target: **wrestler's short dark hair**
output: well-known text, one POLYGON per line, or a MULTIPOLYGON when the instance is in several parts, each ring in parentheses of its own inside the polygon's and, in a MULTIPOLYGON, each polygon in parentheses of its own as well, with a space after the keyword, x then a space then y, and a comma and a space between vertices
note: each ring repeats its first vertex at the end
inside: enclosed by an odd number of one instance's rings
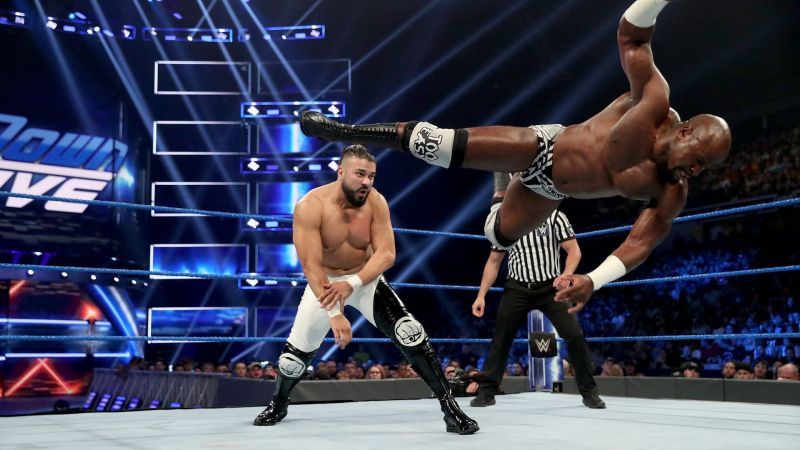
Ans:
POLYGON ((365 146, 358 144, 354 144, 348 146, 343 149, 342 154, 342 161, 348 156, 352 156, 360 159, 364 159, 370 162, 376 163, 376 158, 369 151, 365 146))

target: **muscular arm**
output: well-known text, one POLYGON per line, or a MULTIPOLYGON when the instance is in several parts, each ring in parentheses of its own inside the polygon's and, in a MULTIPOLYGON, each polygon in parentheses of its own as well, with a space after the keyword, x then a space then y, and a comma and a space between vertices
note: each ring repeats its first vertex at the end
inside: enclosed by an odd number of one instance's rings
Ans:
POLYGON ((622 262, 628 272, 643 263, 655 247, 659 245, 667 236, 671 228, 671 222, 678 216, 685 206, 687 195, 687 188, 685 184, 674 184, 666 187, 659 198, 641 212, 625 241, 612 254, 622 262))
POLYGON ((371 228, 371 242, 373 254, 365 265, 357 274, 364 284, 371 282, 387 270, 393 266, 395 259, 395 242, 388 204, 383 196, 376 191, 373 194, 375 197, 372 223, 371 228))
POLYGON ((651 39, 655 28, 638 28, 622 17, 619 24, 617 39, 622 67, 630 83, 631 100, 637 103, 644 99, 668 101, 669 91, 668 84, 655 65, 651 45, 651 39))
POLYGON ((671 228, 671 222, 682 210, 685 204, 688 190, 684 184, 676 184, 667 186, 656 200, 640 214, 623 244, 619 247, 599 266, 593 271, 585 275, 566 275, 562 277, 570 282, 571 286, 558 292, 555 297, 556 301, 566 302, 570 304, 568 311, 572 313, 580 311, 588 301, 593 291, 629 272, 646 260, 652 251, 668 234, 671 228))
MULTIPOLYGON (((617 150, 608 155, 608 168, 613 171, 621 170, 640 160, 642 155, 631 151, 635 149, 650 149, 655 139, 655 131, 658 125, 663 122, 669 111, 669 89, 668 84, 655 65, 651 45, 654 27, 640 28, 628 21, 627 14, 620 19, 617 38, 622 67, 630 83, 630 101, 632 105, 611 131, 612 147, 617 150)), ((661 0, 637 0, 637 2, 656 2, 661 0)))
POLYGON ((306 197, 295 205, 293 224, 293 241, 306 278, 310 287, 318 299, 324 292, 323 284, 329 282, 327 275, 322 265, 323 249, 321 239, 321 226, 322 218, 320 200, 306 197))

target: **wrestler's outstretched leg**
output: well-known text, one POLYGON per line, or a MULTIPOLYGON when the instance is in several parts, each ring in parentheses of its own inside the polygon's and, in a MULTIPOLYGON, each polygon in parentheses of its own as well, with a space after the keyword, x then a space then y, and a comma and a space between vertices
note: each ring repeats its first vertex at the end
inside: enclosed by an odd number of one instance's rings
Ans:
POLYGON ((316 353, 325 336, 330 329, 328 313, 325 309, 320 308, 317 300, 311 289, 307 285, 298 307, 298 311, 286 344, 278 360, 278 372, 273 399, 264 411, 255 418, 254 425, 264 426, 274 425, 286 417, 292 389, 300 382, 316 353))
MULTIPOLYGON (((468 417, 460 408, 454 399, 442 371, 440 362, 437 357, 422 326, 407 310, 397 295, 385 280, 380 279, 375 291, 372 314, 374 318, 374 323, 379 330, 393 341, 415 370, 431 389, 440 403, 446 425, 446 430, 464 435, 473 433, 479 430, 477 422, 468 417)), ((362 311, 368 318, 369 312, 362 311)))
POLYGON ((319 138, 327 141, 346 142, 387 147, 408 152, 414 156, 431 164, 446 168, 459 167, 510 173, 524 171, 530 166, 538 151, 539 139, 535 130, 523 127, 494 126, 460 129, 443 129, 429 123, 416 121, 380 124, 356 125, 349 125, 332 120, 317 112, 306 111, 301 115, 300 126, 305 135, 319 138))
POLYGON ((293 346, 287 342, 279 359, 279 369, 276 381, 273 399, 264 411, 257 416, 254 421, 254 425, 263 426, 269 426, 274 425, 281 421, 287 414, 291 391, 299 382, 306 371, 306 369, 316 354, 316 350, 312 352, 303 352, 293 346))

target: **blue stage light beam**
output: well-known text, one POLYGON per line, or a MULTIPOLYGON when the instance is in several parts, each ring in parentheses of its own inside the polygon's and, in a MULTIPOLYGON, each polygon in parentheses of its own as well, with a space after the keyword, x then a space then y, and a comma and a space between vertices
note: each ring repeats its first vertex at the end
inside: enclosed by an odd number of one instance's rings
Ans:
MULTIPOLYGON (((50 48, 50 53, 55 57, 61 77, 64 83, 68 94, 73 105, 77 108, 78 118, 80 120, 81 126, 86 131, 95 129, 78 86, 69 64, 59 43, 56 36, 51 33, 43 33, 50 48)), ((44 11, 40 0, 35 0, 35 5, 40 17, 46 18, 47 16, 44 11)))
POLYGON ((322 2, 324 0, 317 0, 313 5, 309 7, 306 11, 301 17, 297 19, 293 26, 297 26, 301 24, 322 2))
MULTIPOLYGON (((558 123, 564 121, 565 118, 579 107, 581 103, 586 101, 592 92, 595 92, 602 87, 606 79, 609 78, 614 70, 619 68, 620 64, 618 60, 611 58, 603 58, 589 70, 585 72, 586 74, 578 84, 566 91, 569 95, 563 97, 561 101, 554 104, 547 113, 542 116, 545 118, 545 123, 558 123)), ((615 51, 618 47, 614 46, 615 51)))
MULTIPOLYGON (((364 63, 413 25, 418 24, 423 17, 427 17, 432 9, 436 6, 441 3, 441 0, 433 0, 428 3, 400 26, 396 28, 382 41, 354 63, 350 69, 351 74, 364 63)), ((347 71, 333 80, 329 85, 322 89, 314 100, 318 99, 325 95, 329 89, 338 84, 343 78, 347 76, 347 71)))
MULTIPOLYGON (((312 99, 307 89, 296 73, 275 43, 270 39, 266 41, 279 60, 282 65, 285 69, 292 80, 300 91, 302 96, 305 101, 311 101, 312 99)), ((242 3, 242 5, 250 16, 253 21, 258 25, 260 31, 263 31, 264 27, 262 22, 257 16, 248 3, 242 3)))
MULTIPOLYGON (((154 119, 143 94, 136 82, 128 63, 116 42, 112 40, 108 40, 101 36, 100 41, 109 59, 112 63, 127 92, 147 130, 151 139, 153 139, 153 125, 154 119)), ((165 165, 175 181, 180 181, 182 178, 177 168, 171 158, 164 159, 165 165)), ((108 22, 102 9, 96 0, 92 0, 92 4, 96 14, 102 25, 107 28, 108 22)), ((192 202, 191 194, 185 186, 179 186, 178 188, 181 192, 181 196, 189 201, 189 207, 196 208, 196 204, 192 202)), ((137 2, 133 3, 144 17, 144 15, 137 2)))
POLYGON ((515 3, 511 6, 503 9, 501 13, 497 15, 477 30, 470 33, 469 37, 445 54, 437 58, 436 61, 406 83, 398 88, 393 94, 356 120, 355 123, 362 123, 389 104, 432 73, 437 70, 475 42, 482 38, 504 20, 516 12, 527 2, 523 0, 515 3))
POLYGON ((515 93, 513 98, 505 105, 488 118, 486 123, 491 124, 497 124, 506 116, 525 101, 529 101, 531 96, 546 86, 549 80, 579 59, 582 55, 600 40, 614 36, 613 32, 616 28, 618 23, 618 18, 614 15, 614 20, 606 22, 584 37, 580 44, 564 55, 560 56, 554 64, 549 65, 545 71, 520 91, 515 93))
MULTIPOLYGON (((244 83, 241 76, 235 68, 231 65, 229 65, 230 70, 236 81, 240 91, 246 99, 248 101, 252 101, 251 93, 244 83)), ((197 0, 197 3, 201 10, 206 20, 213 29, 218 29, 218 28, 210 15, 210 9, 207 9, 201 0, 197 0)), ((220 42, 217 44, 225 59, 230 64, 233 60, 224 43, 220 42)))
MULTIPOLYGON (((496 16, 490 21, 485 24, 467 39, 441 57, 437 58, 436 62, 428 67, 396 90, 394 94, 380 103, 358 119, 349 121, 351 123, 362 123, 379 111, 433 72, 449 61, 470 45, 481 38, 501 22, 524 5, 525 0, 516 3, 496 16)), ((311 156, 316 156, 328 150, 335 143, 328 143, 321 148, 311 156)), ((375 49, 369 53, 351 68, 351 72, 355 70, 357 65, 373 53, 375 49)), ((391 39, 387 38, 379 46, 385 45, 391 39)), ((394 32, 389 38, 396 36, 394 32)))
MULTIPOLYGON (((89 289, 96 294, 98 299, 106 306, 106 310, 111 312, 111 316, 107 319, 121 332, 123 336, 138 336, 135 318, 130 312, 123 308, 123 302, 118 292, 112 291, 113 288, 90 284, 89 289)), ((126 345, 130 353, 133 355, 143 356, 142 348, 133 341, 127 341, 126 345)))
MULTIPOLYGON (((189 96, 179 96, 189 112, 192 120, 197 121, 202 120, 193 103, 189 96)), ((172 180, 179 181, 183 179, 178 168, 174 164, 171 158, 162 159, 167 167, 172 180)), ((182 198, 187 199, 189 208, 196 208, 197 205, 188 189, 184 186, 178 186, 182 198)), ((162 60, 169 60, 171 59, 164 48, 162 43, 157 40, 152 40, 162 60)), ((175 72, 173 66, 167 64, 165 66, 180 90, 185 90, 183 84, 175 72)), ((205 127, 198 127, 201 138, 207 147, 212 148, 211 139, 205 127)), ((138 3, 134 4, 144 24, 149 27, 152 25, 142 8, 138 3)), ((202 232, 205 240, 211 239, 212 235, 211 231, 199 221, 201 228, 206 229, 202 232)), ((224 181, 230 182, 234 180, 223 171, 224 181)), ((184 221, 176 232, 179 233, 188 225, 184 221)), ((216 155, 210 158, 216 163, 222 162, 216 155)), ((238 83, 241 91, 243 83, 236 73, 238 83)), ((240 209, 244 209, 246 205, 240 202, 236 206, 240 209)), ((206 170, 210 172, 213 168, 210 164, 206 170)), ((182 47, 179 47, 179 51, 182 51, 182 47)))
MULTIPOLYGON (((176 364, 187 342, 181 342, 176 349, 171 359, 169 364, 172 365, 176 364)), ((213 285, 208 289, 207 289, 203 298, 200 303, 199 307, 205 307, 209 301, 213 292, 214 292, 213 285)), ((187 329, 187 334, 188 336, 197 319, 198 315, 195 316, 187 329)))
POLYGON ((497 67, 504 63, 511 57, 515 55, 532 40, 535 39, 545 32, 550 26, 566 12, 574 7, 576 0, 562 2, 558 7, 550 11, 544 16, 538 19, 528 32, 524 36, 515 38, 514 41, 499 54, 493 57, 492 60, 453 91, 449 92, 447 97, 442 101, 437 103, 436 107, 431 110, 422 117, 426 120, 429 118, 434 119, 446 108, 448 107, 487 76, 495 71, 497 67))
MULTIPOLYGON (((259 78, 265 82, 272 95, 276 101, 284 101, 283 96, 277 87, 267 71, 256 70, 259 74, 259 78)), ((233 21, 235 26, 239 29, 243 29, 244 28, 238 16, 229 3, 229 0, 223 0, 223 4, 228 12, 233 21)), ((254 62, 261 59, 250 40, 244 42, 249 54, 254 62)), ((259 125, 261 128, 260 132, 264 132, 263 126, 259 125)))
MULTIPOLYGON (((515 40, 513 44, 507 47, 480 70, 474 74, 467 80, 462 83, 443 100, 432 109, 420 116, 424 120, 434 119, 445 109, 471 89, 478 83, 513 56, 531 40, 536 38, 548 29, 551 24, 565 12, 573 7, 575 0, 562 3, 559 7, 551 11, 533 26, 527 34, 515 40)), ((428 177, 419 177, 411 184, 416 188, 428 177)), ((377 157, 378 162, 382 161, 390 152, 384 152, 377 157)), ((403 193, 407 193, 412 190, 406 189, 403 193)))
MULTIPOLYGON (((267 71, 263 71, 257 68, 256 69, 260 80, 264 81, 272 96, 275 100, 280 102, 285 101, 285 99, 267 71)), ((235 26, 239 29, 243 29, 244 27, 235 11, 230 5, 229 0, 223 0, 223 4, 228 12, 233 21, 235 26)), ((245 46, 253 61, 258 61, 261 59, 250 40, 244 41, 245 46)), ((256 125, 258 128, 257 133, 269 136, 269 133, 267 128, 263 121, 257 121, 256 125)))
MULTIPOLYGON (((139 114, 145 125, 151 139, 153 139, 152 126, 154 119, 134 78, 123 55, 116 42, 106 40, 101 36, 100 40, 108 56, 115 68, 139 114)), ((204 242, 212 242, 213 234, 208 224, 204 220, 191 221, 197 225, 204 242)), ((183 180, 180 172, 171 158, 165 158, 163 162, 172 179, 176 181, 183 180)), ((91 1, 96 14, 101 21, 104 27, 109 27, 104 13, 96 0, 91 1)), ((191 194, 186 186, 178 186, 182 197, 187 200, 189 205, 197 205, 193 202, 191 194)), ((151 288, 145 295, 144 304, 149 303, 151 297, 156 290, 151 288)), ((146 16, 138 3, 133 2, 143 20, 148 20, 146 16)), ((189 225, 189 220, 181 223, 180 229, 175 232, 178 232, 189 225)), ((211 284, 209 291, 213 290, 219 280, 215 280, 211 284)))

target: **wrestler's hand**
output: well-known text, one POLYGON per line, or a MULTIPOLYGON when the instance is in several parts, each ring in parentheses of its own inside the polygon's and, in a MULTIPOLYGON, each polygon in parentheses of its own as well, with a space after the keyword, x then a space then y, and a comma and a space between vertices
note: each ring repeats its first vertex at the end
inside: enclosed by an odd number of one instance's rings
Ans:
POLYGON ((327 310, 331 310, 338 302, 342 309, 346 300, 353 293, 353 289, 351 285, 344 281, 335 281, 337 282, 323 284, 323 293, 319 298, 320 305, 327 310))
POLYGON ((350 322, 342 313, 330 318, 330 323, 334 336, 336 344, 340 349, 344 349, 346 345, 350 343, 352 339, 352 331, 350 322))
POLYGON ((484 313, 485 303, 485 299, 483 298, 478 298, 473 302, 472 307, 472 314, 476 317, 482 317, 484 313))
POLYGON ((559 275, 554 281, 553 283, 553 287, 557 290, 559 291, 566 288, 570 286, 570 282, 567 278, 566 280, 566 275, 559 275))
POLYGON ((557 292, 555 296, 555 301, 564 302, 568 303, 570 306, 568 310, 569 313, 575 313, 581 310, 589 300, 593 292, 593 282, 587 275, 562 275, 563 278, 571 283, 571 286, 557 292))

